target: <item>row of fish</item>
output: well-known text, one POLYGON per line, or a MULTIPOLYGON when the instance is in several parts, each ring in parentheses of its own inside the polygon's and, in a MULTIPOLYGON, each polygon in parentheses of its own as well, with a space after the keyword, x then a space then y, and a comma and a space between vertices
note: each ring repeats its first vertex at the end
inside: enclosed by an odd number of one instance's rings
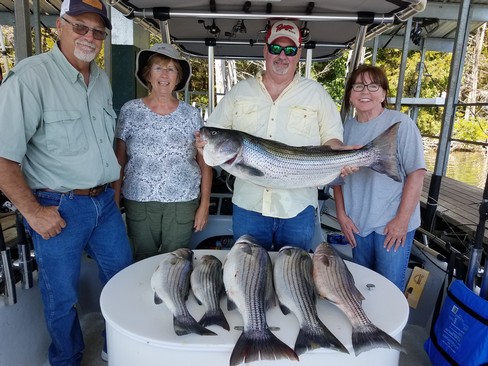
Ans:
POLYGON ((174 329, 177 335, 193 333, 204 335, 215 335, 207 326, 218 325, 229 331, 229 325, 219 305, 224 289, 227 296, 227 310, 237 309, 243 318, 243 331, 232 351, 230 366, 261 360, 272 360, 285 359, 298 361, 300 355, 310 350, 322 347, 348 353, 347 349, 320 320, 316 306, 316 295, 331 301, 346 315, 352 325, 352 344, 356 355, 374 348, 389 348, 405 352, 404 348, 393 338, 370 322, 361 305, 364 298, 355 286, 353 277, 342 259, 328 243, 320 243, 312 257, 302 249, 294 247, 281 248, 273 264, 267 251, 250 236, 244 235, 232 247, 222 265, 219 259, 211 255, 202 256, 192 271, 192 250, 185 248, 166 254, 151 278, 151 285, 155 295, 155 303, 165 303, 174 316, 174 329), (276 297, 284 314, 293 313, 301 326, 293 350, 271 332, 266 319, 266 311, 276 305, 276 297), (190 285, 198 303, 205 305, 205 314, 198 322, 190 315, 185 302, 188 296, 190 285))

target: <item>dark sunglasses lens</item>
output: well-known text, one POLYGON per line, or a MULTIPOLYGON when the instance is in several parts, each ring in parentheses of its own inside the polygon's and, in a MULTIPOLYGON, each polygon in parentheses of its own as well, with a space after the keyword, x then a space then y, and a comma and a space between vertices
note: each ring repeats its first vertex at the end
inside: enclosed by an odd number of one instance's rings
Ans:
POLYGON ((279 45, 275 44, 269 44, 268 47, 269 52, 274 55, 279 55, 283 50, 286 56, 294 56, 297 54, 298 48, 294 46, 289 46, 283 47, 279 45))
POLYGON ((268 44, 268 49, 271 54, 278 55, 281 53, 282 49, 282 47, 278 45, 274 44, 270 44, 269 46, 268 44))
POLYGON ((298 48, 293 46, 288 46, 284 48, 285 54, 287 56, 295 56, 297 53, 298 48))
MULTIPOLYGON (((73 28, 74 32, 80 35, 85 35, 89 32, 90 28, 84 25, 78 24, 73 24, 73 28)), ((97 40, 104 40, 107 36, 106 32, 100 30, 92 29, 93 38, 97 40)))
POLYGON ((88 27, 83 25, 77 24, 73 24, 72 26, 75 33, 79 34, 80 35, 86 35, 88 33, 89 29, 88 27))
POLYGON ((106 38, 107 34, 103 31, 97 30, 93 30, 93 37, 98 40, 104 40, 106 38))

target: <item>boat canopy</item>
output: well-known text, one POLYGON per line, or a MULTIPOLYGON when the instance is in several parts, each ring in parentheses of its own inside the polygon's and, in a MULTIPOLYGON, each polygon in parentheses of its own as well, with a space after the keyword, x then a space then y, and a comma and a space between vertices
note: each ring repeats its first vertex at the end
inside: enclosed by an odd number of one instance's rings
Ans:
POLYGON ((303 44, 306 49, 313 49, 312 61, 325 61, 340 55, 341 51, 351 49, 357 40, 363 41, 375 37, 425 9, 426 0, 391 1, 377 0, 323 0, 311 2, 304 2, 292 0, 241 1, 229 0, 194 0, 190 1, 172 0, 161 1, 157 0, 121 0, 111 5, 130 18, 142 20, 153 27, 159 27, 164 41, 176 44, 190 57, 208 57, 211 45, 214 58, 245 59, 262 59, 262 48, 267 30, 276 19, 288 19, 296 21, 302 30, 303 44))

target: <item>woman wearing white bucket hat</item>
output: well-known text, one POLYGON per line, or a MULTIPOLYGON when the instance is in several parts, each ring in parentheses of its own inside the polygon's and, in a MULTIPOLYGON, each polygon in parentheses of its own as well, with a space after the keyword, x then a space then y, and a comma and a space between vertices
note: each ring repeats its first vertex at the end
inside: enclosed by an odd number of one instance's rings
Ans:
POLYGON ((202 230, 207 224, 212 174, 212 170, 204 162, 200 154, 196 154, 194 133, 199 130, 203 123, 198 110, 184 102, 177 99, 175 92, 185 89, 191 75, 191 64, 183 58, 175 47, 169 44, 157 44, 149 49, 141 50, 137 57, 135 77, 149 91, 149 95, 143 98, 129 101, 121 108, 116 133, 116 152, 121 168, 121 177, 115 186, 117 198, 123 195, 129 237, 131 241, 135 260, 140 260, 159 253, 172 251, 178 248, 189 246, 192 231, 202 230))

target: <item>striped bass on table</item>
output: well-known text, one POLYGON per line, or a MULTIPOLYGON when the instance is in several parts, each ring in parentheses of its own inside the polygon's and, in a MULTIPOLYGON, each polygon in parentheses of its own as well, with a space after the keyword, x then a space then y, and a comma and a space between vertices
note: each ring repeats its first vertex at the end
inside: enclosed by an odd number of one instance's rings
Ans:
POLYGON ((209 127, 201 127, 200 132, 201 139, 206 143, 203 149, 203 156, 207 165, 220 167, 236 177, 249 181, 257 185, 272 188, 288 189, 323 186, 330 183, 335 184, 341 183, 340 172, 345 167, 367 167, 381 173, 385 174, 399 183, 401 179, 398 168, 399 164, 396 152, 397 148, 397 132, 401 122, 397 122, 372 141, 359 149, 335 150, 327 146, 310 146, 294 147, 279 142, 256 137, 241 131, 209 127))
POLYGON ((273 271, 274 286, 282 312, 286 315, 292 312, 298 319, 300 326, 300 330, 296 340, 294 350, 299 355, 311 350, 322 347, 331 349, 346 353, 349 353, 345 347, 331 332, 323 323, 319 318, 316 306, 316 298, 314 285, 312 275, 312 260, 310 256, 304 249, 297 247, 286 246, 281 248, 274 262, 273 271))
POLYGON ((356 356, 362 352, 377 348, 389 348, 399 351, 406 352, 399 342, 385 332, 374 325, 367 316, 362 307, 362 302, 365 298, 356 287, 353 277, 343 260, 331 245, 326 242, 322 242, 316 249, 312 257, 313 265, 313 279, 319 296, 328 300, 337 306, 348 318, 352 326, 352 343, 356 356))
POLYGON ((272 280, 272 264, 268 252, 262 247, 251 236, 245 235, 238 239, 229 252, 224 262, 224 284, 228 300, 228 310, 237 309, 242 316, 244 325, 243 331, 235 345, 230 358, 230 366, 262 360, 273 360, 286 359, 298 361, 298 356, 291 348, 280 340, 270 331, 266 319, 266 310, 276 304, 272 280))
POLYGON ((191 288, 198 304, 205 306, 205 313, 198 323, 205 327, 212 325, 217 325, 227 330, 231 330, 225 316, 220 306, 220 300, 224 294, 223 275, 223 270, 221 261, 213 255, 203 255, 200 259, 196 261, 195 265, 190 277, 191 288))
POLYGON ((155 304, 161 304, 163 301, 173 315, 174 332, 179 336, 194 333, 201 335, 215 335, 217 334, 200 325, 192 316, 189 312, 186 305, 190 287, 190 276, 192 269, 192 261, 193 251, 188 248, 181 248, 171 252, 162 255, 162 260, 154 272, 151 278, 151 287, 154 292, 154 300, 155 304))

